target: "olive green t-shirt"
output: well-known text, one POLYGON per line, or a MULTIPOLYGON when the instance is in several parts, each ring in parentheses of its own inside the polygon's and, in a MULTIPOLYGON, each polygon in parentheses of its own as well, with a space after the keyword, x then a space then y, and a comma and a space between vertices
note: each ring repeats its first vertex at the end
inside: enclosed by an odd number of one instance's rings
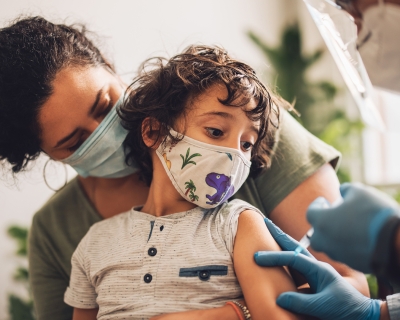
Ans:
MULTIPOLYGON (((92 225, 102 219, 85 195, 76 177, 64 188, 55 194, 34 216, 29 237, 29 261, 30 283, 33 294, 37 320, 50 320, 72 319, 72 308, 63 302, 64 293, 69 283, 71 267, 71 256, 80 241, 92 225)), ((275 207, 303 181, 311 175, 323 165, 329 161, 336 169, 340 155, 338 151, 322 142, 308 132, 289 115, 285 112, 277 136, 278 140, 271 168, 264 171, 255 178, 249 178, 234 197, 247 201, 260 209, 267 217, 275 207)))

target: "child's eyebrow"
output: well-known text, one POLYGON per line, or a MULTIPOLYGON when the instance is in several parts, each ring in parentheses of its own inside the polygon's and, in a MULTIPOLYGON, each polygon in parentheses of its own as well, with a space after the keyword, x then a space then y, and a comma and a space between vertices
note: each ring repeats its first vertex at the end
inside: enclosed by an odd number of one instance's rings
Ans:
MULTIPOLYGON (((221 117, 225 119, 236 120, 236 117, 230 113, 217 111, 211 111, 200 115, 200 117, 213 116, 217 116, 221 117)), ((259 135, 259 131, 260 131, 258 127, 254 125, 253 125, 249 128, 253 131, 258 135, 259 135)))
POLYGON ((249 128, 257 134, 258 137, 259 133, 259 130, 260 132, 259 128, 253 125, 249 128))
POLYGON ((225 112, 214 111, 210 111, 200 115, 201 117, 206 116, 219 116, 223 118, 228 119, 235 120, 236 118, 235 116, 229 113, 225 112))

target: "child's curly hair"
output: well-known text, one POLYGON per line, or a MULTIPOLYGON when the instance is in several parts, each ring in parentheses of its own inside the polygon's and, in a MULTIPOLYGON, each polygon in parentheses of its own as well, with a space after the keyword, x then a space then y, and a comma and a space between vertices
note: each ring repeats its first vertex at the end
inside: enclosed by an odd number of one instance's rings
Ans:
MULTIPOLYGON (((227 98, 219 101, 224 105, 235 107, 244 107, 252 98, 257 103, 256 107, 245 114, 253 121, 260 121, 259 137, 252 150, 252 164, 251 171, 253 175, 261 169, 270 165, 271 154, 275 139, 275 133, 279 123, 279 106, 285 103, 282 99, 269 92, 256 75, 254 70, 246 64, 234 59, 221 47, 213 46, 194 45, 189 47, 182 53, 175 56, 168 60, 160 57, 147 60, 141 67, 139 74, 128 90, 128 95, 122 107, 119 111, 123 125, 129 132, 125 142, 127 150, 127 163, 136 162, 141 168, 142 176, 146 182, 150 183, 152 178, 152 163, 148 150, 142 139, 142 123, 145 118, 150 118, 150 132, 158 135, 156 141, 169 135, 169 129, 174 127, 174 123, 195 98, 214 85, 224 85, 227 90, 227 98)), ((170 137, 179 141, 179 137, 170 137)))

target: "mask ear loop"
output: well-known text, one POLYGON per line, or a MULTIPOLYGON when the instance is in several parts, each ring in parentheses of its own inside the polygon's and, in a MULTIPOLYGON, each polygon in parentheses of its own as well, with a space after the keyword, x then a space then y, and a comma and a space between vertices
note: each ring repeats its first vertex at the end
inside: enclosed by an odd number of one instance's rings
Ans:
POLYGON ((48 164, 51 159, 49 158, 46 162, 43 168, 43 178, 46 185, 49 189, 55 192, 57 192, 61 190, 67 185, 68 181, 68 171, 66 166, 64 163, 63 165, 65 173, 65 181, 63 186, 58 189, 55 189, 50 186, 46 178, 46 168, 48 164))

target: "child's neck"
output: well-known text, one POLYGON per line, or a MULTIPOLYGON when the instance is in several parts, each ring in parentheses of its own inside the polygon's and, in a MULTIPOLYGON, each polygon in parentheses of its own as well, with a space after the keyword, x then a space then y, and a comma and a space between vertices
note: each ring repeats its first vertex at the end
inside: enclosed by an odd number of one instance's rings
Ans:
POLYGON ((172 184, 172 183, 160 161, 155 153, 153 157, 153 179, 151 183, 148 197, 141 211, 153 215, 157 217, 189 210, 195 208, 197 206, 189 202, 182 197, 172 184))

